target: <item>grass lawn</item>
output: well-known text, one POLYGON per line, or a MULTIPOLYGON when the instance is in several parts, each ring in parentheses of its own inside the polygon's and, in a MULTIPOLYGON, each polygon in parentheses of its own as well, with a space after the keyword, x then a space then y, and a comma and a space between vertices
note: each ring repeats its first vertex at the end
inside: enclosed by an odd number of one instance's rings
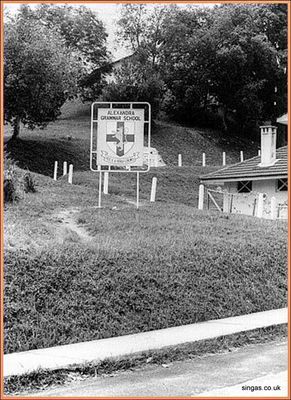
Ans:
MULTIPOLYGON (((141 176, 141 206, 139 212, 134 207, 135 177, 130 174, 110 174, 109 195, 103 195, 103 208, 98 210, 98 176, 88 171, 88 117, 81 112, 73 120, 65 118, 50 126, 43 136, 35 130, 9 148, 21 167, 28 166, 35 174, 37 193, 27 193, 18 203, 5 206, 5 353, 109 337, 283 307, 287 305, 287 224, 283 221, 271 221, 236 215, 226 215, 211 211, 197 211, 199 175, 216 167, 202 168, 196 161, 204 146, 212 147, 213 159, 221 155, 221 149, 215 139, 203 140, 202 134, 189 132, 190 128, 162 126, 159 139, 168 136, 169 153, 162 154, 165 148, 157 146, 168 165, 141 176), (72 161, 75 167, 74 184, 69 186, 63 177, 56 182, 51 179, 54 159, 72 161), (185 133, 185 167, 175 167, 178 144, 173 140, 178 130, 185 133), (158 176, 157 203, 149 203, 151 176, 158 176), (74 137, 68 141, 66 134, 74 137)), ((234 148, 233 154, 238 156, 234 148)))
MULTIPOLYGON (((5 297, 5 352, 12 352, 108 337, 231 316, 286 306, 286 277, 287 225, 281 221, 276 222, 239 216, 228 216, 214 212, 198 212, 196 204, 189 204, 186 185, 181 195, 184 203, 179 201, 178 194, 168 201, 162 200, 152 205, 144 199, 140 210, 136 211, 133 204, 128 203, 128 196, 110 195, 104 196, 103 209, 97 210, 97 187, 77 185, 70 186, 64 182, 53 183, 47 177, 36 194, 28 194, 20 203, 6 208, 5 297), (74 210, 74 223, 88 232, 86 240, 66 227, 60 216, 61 210, 74 210)), ((180 182, 180 172, 175 175, 172 170, 172 184, 180 182)), ((122 192, 122 178, 118 191, 122 192)))

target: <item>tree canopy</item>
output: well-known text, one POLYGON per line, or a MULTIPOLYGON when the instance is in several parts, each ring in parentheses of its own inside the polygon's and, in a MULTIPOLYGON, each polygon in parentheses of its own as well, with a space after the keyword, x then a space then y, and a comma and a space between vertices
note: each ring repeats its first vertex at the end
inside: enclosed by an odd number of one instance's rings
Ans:
MULTIPOLYGON (((11 123, 14 128, 14 138, 19 134, 20 121, 32 129, 37 126, 44 127, 60 115, 60 109, 66 100, 86 91, 80 82, 85 75, 93 69, 105 64, 108 60, 108 53, 105 46, 107 34, 103 25, 92 11, 84 7, 75 8, 66 6, 41 5, 33 9, 26 5, 22 5, 15 16, 8 16, 5 23, 4 42, 4 77, 5 121, 11 123)), ((97 83, 94 88, 95 94, 100 93, 102 86, 97 83)))
MULTIPOLYGON (((127 42, 137 55, 131 62, 142 65, 141 71, 145 75, 145 68, 162 81, 159 105, 173 118, 193 123, 201 123, 209 113, 209 104, 215 104, 219 107, 222 127, 226 130, 233 125, 242 132, 252 132, 264 119, 273 121, 287 109, 287 6, 278 4, 267 5, 226 4, 208 8, 194 7, 182 8, 175 6, 157 6, 149 8, 144 5, 124 5, 119 23, 120 29, 120 40, 127 42)), ((136 84, 133 78, 132 85, 136 84)))

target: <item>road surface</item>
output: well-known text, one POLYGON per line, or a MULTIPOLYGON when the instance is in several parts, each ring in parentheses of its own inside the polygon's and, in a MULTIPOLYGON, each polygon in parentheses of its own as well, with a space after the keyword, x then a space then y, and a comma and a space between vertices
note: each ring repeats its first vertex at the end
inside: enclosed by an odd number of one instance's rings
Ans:
POLYGON ((71 397, 82 396, 86 397, 91 396, 97 397, 106 396, 112 397, 127 396, 191 396, 195 397, 206 396, 216 397, 231 396, 244 396, 248 397, 257 396, 268 397, 287 396, 287 342, 281 342, 268 343, 252 345, 234 350, 230 352, 202 356, 191 360, 179 361, 166 365, 146 365, 133 371, 125 371, 83 380, 79 379, 70 382, 63 386, 59 386, 35 393, 30 393, 26 396, 48 397, 61 396, 67 396, 71 397))

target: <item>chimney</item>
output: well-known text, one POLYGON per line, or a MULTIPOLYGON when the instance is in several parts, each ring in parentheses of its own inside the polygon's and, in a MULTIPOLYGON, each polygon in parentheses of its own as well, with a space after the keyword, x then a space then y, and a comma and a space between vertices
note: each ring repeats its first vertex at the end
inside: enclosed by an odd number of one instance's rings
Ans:
POLYGON ((261 126, 260 128, 261 132, 261 162, 259 165, 262 167, 266 167, 272 165, 276 162, 276 139, 277 127, 269 125, 265 126, 261 126))

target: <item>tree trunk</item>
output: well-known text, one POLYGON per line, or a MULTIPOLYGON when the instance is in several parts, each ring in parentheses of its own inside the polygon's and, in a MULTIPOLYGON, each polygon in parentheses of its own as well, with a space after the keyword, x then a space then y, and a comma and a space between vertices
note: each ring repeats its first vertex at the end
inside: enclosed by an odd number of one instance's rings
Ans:
POLYGON ((222 117, 223 129, 226 133, 228 129, 227 124, 227 107, 224 106, 222 110, 222 117))
POLYGON ((17 116, 14 121, 13 124, 13 133, 12 138, 13 140, 17 138, 19 136, 20 130, 20 118, 21 117, 17 116))

